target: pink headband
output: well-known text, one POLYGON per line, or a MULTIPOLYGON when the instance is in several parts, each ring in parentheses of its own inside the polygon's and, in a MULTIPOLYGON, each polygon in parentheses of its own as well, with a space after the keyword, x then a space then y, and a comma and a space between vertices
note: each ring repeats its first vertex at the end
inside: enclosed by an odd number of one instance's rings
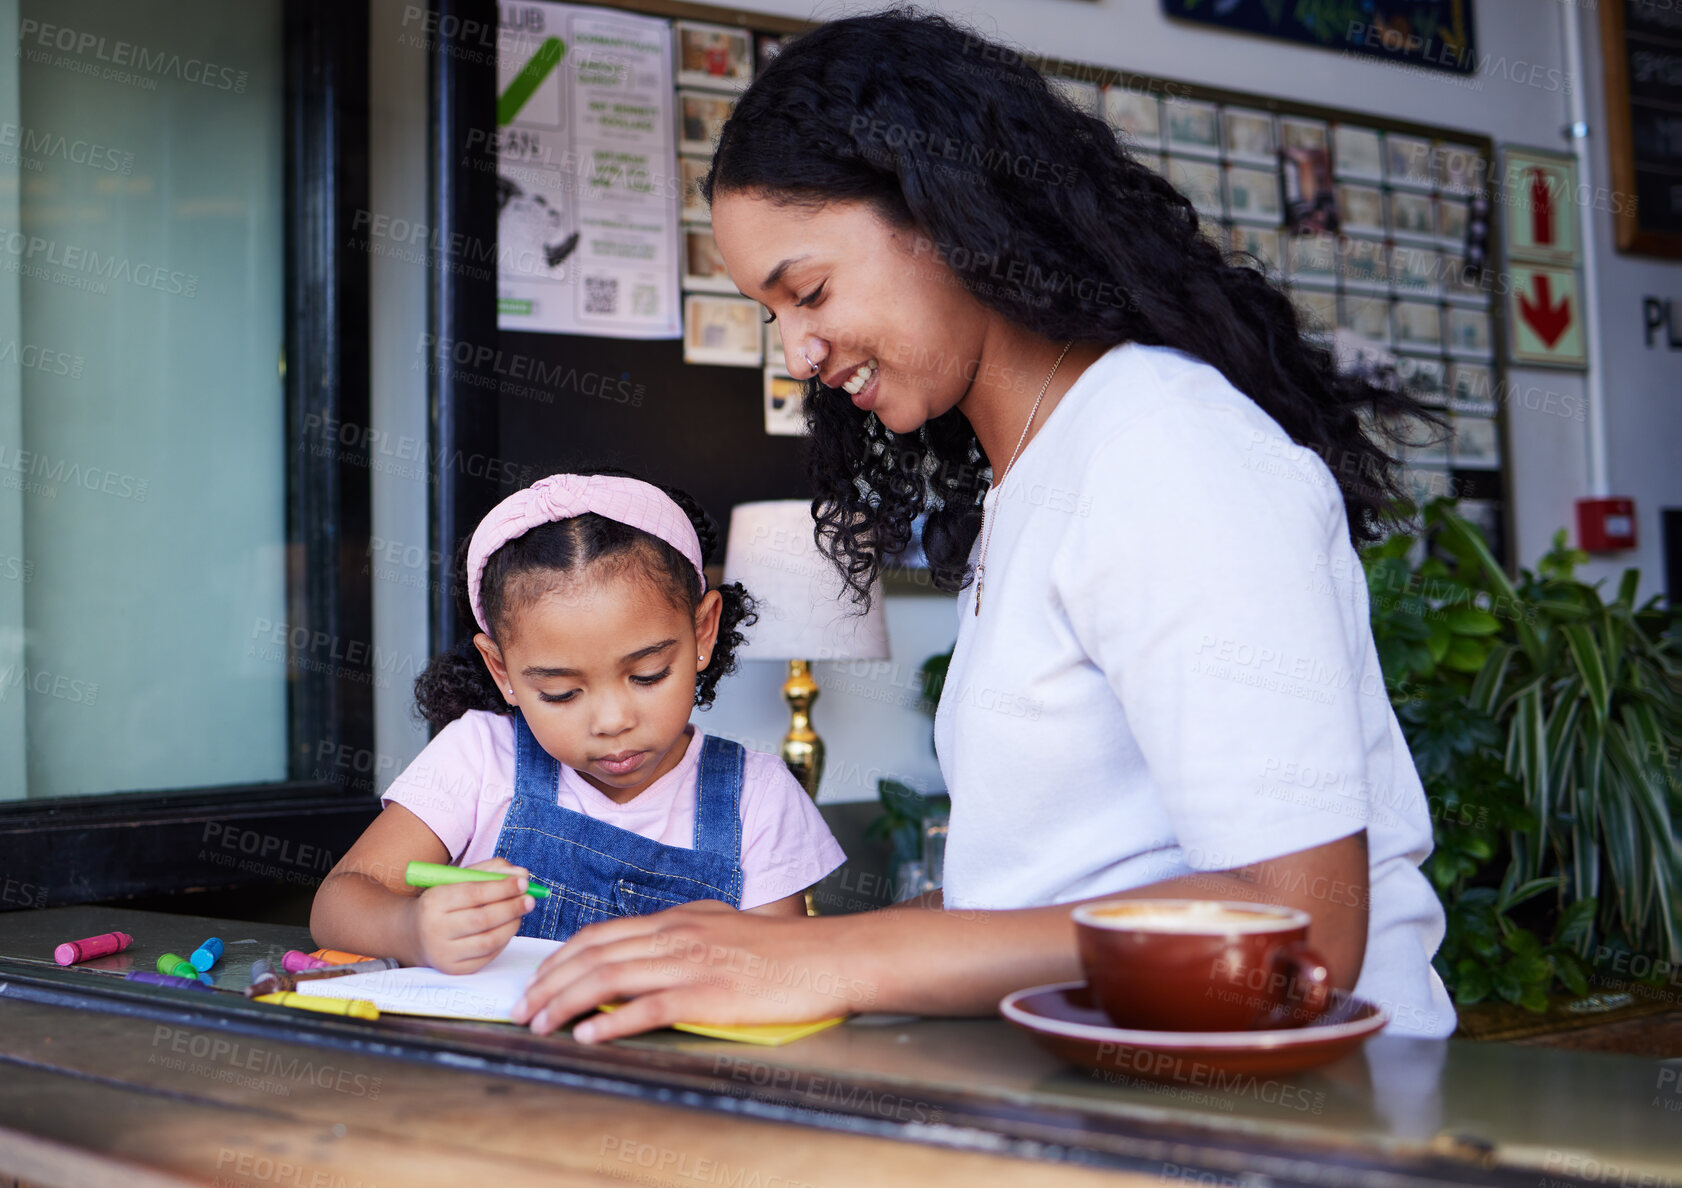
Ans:
POLYGON ((664 492, 647 482, 616 476, 557 474, 543 479, 503 500, 484 518, 472 536, 467 559, 468 589, 473 616, 481 630, 490 635, 481 600, 481 584, 485 565, 496 550, 538 526, 592 512, 647 532, 676 548, 695 567, 702 592, 706 589, 699 538, 689 516, 664 492))

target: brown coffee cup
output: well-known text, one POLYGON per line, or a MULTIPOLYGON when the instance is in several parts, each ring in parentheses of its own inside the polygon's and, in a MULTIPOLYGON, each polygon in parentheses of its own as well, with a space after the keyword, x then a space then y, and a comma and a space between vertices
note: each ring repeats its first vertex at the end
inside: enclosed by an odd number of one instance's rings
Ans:
POLYGON ((1219 901, 1139 899, 1082 904, 1073 910, 1081 960, 1095 1000, 1119 1028, 1165 1031, 1234 1032, 1279 1027, 1299 1027, 1319 1017, 1330 1003, 1331 977, 1325 962, 1305 942, 1311 918, 1307 912, 1282 906, 1219 901))

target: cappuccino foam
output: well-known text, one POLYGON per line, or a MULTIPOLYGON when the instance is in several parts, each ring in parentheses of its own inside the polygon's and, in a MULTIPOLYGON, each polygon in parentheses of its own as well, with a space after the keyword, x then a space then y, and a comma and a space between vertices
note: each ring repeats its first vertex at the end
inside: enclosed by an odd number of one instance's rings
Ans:
POLYGON ((1277 931, 1299 926, 1297 916, 1280 913, 1237 910, 1218 903, 1199 902, 1179 907, 1148 903, 1137 907, 1118 906, 1086 913, 1089 921, 1106 927, 1164 933, 1216 933, 1277 931))

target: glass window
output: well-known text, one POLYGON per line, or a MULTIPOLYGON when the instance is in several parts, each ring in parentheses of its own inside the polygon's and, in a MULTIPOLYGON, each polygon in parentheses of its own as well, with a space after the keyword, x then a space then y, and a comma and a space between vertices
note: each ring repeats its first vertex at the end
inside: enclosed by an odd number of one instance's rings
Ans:
POLYGON ((0 800, 282 781, 288 769, 286 449, 282 351, 285 340, 284 47, 281 0, 134 0, 0 0, 0 26, 17 29, 15 69, 0 70, 0 602, 0 800))

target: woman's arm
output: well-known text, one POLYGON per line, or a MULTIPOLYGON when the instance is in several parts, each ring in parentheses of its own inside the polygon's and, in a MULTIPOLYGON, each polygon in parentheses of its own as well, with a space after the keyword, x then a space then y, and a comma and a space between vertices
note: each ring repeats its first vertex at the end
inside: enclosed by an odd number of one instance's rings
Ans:
MULTIPOLYGON (((623 1009, 580 1025, 573 1035, 588 1042, 617 1038, 681 1021, 726 1023, 795 1022, 866 1010, 939 1015, 992 1014, 1003 995, 1022 987, 1082 977, 1069 904, 1010 911, 945 911, 905 905, 858 915, 803 919, 759 918, 714 904, 702 903, 653 915, 591 925, 544 963, 513 1016, 542 1035, 607 1001, 631 999, 623 1009)), ((1366 941, 1368 870, 1364 833, 1236 870, 1175 878, 1102 898, 1197 898, 1272 903, 1301 908, 1314 916, 1309 938, 1330 964, 1337 987, 1352 988, 1359 974, 1366 941)))

